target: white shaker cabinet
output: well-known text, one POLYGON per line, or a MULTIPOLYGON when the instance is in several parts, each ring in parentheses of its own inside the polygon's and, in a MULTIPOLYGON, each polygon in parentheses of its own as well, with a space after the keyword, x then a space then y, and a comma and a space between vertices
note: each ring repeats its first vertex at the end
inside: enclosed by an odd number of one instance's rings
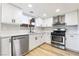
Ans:
POLYGON ((65 16, 65 23, 68 25, 78 25, 78 18, 77 11, 72 11, 74 12, 66 13, 65 16))
POLYGON ((45 35, 45 39, 44 39, 46 43, 51 44, 51 34, 50 33, 46 33, 45 35))
POLYGON ((53 22, 53 18, 45 18, 47 19, 43 19, 42 26, 43 27, 52 27, 53 22))
POLYGON ((44 41, 41 33, 36 33, 38 34, 29 35, 29 50, 31 50, 35 48, 43 43, 44 43, 44 41))
POLYGON ((42 27, 42 22, 43 24, 42 19, 43 18, 36 18, 35 21, 35 26, 38 27, 42 27))
POLYGON ((23 16, 23 11, 20 9, 12 5, 8 4, 2 4, 2 23, 15 24, 20 24, 27 23, 28 25, 29 21, 29 17, 24 15, 23 16))
POLYGON ((1 38, 0 41, 1 39, 1 56, 11 56, 11 38, 9 37, 5 38, 1 38))
POLYGON ((11 6, 8 4, 2 4, 2 21, 1 19, 2 23, 12 23, 13 16, 14 12, 12 6, 11 6))
POLYGON ((31 50, 35 48, 39 45, 39 41, 37 33, 35 36, 35 34, 33 35, 29 35, 29 50, 31 50))
POLYGON ((53 18, 47 18, 46 20, 45 18, 46 26, 47 27, 52 27, 53 22, 53 18))
POLYGON ((19 22, 20 22, 21 21, 16 18, 18 18, 18 13, 21 11, 19 9, 9 4, 2 4, 2 23, 14 24, 19 22), (16 20, 17 20, 19 21, 17 22, 16 20))
POLYGON ((78 47, 79 43, 79 35, 71 34, 69 35, 67 35, 66 38, 66 48, 71 50, 74 51, 79 52, 79 45, 78 47))
POLYGON ((49 33, 43 33, 42 37, 41 41, 42 39, 42 43, 46 43, 51 44, 51 34, 49 33))

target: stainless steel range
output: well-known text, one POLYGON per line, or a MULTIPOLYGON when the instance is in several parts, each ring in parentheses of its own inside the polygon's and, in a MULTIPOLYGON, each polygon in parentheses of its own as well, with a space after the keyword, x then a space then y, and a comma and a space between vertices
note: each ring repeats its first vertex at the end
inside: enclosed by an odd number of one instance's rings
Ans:
POLYGON ((55 29, 54 32, 51 33, 51 42, 52 46, 53 46, 60 48, 65 49, 65 40, 66 42, 65 34, 66 30, 64 29, 55 29))

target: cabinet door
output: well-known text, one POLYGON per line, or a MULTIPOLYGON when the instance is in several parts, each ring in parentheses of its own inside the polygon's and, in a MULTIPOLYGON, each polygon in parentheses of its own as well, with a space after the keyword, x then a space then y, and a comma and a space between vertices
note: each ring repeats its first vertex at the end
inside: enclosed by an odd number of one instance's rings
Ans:
POLYGON ((29 36, 29 50, 32 50, 34 48, 35 42, 34 44, 35 39, 34 41, 34 36, 30 35, 29 36))
POLYGON ((11 6, 8 4, 2 4, 2 21, 1 19, 2 23, 12 23, 13 16, 14 12, 12 6, 11 6))
POLYGON ((30 17, 31 19, 32 17, 24 15, 22 10, 18 9, 19 8, 14 7, 14 18, 16 22, 14 23, 19 24, 29 24, 30 17))
POLYGON ((50 33, 46 33, 46 37, 45 42, 51 44, 51 34, 50 33))
POLYGON ((65 21, 67 25, 78 25, 78 20, 77 11, 73 12, 65 14, 65 21))
POLYGON ((71 35, 67 36, 66 44, 66 48, 71 49, 73 51, 79 51, 79 45, 78 47, 79 43, 79 40, 78 35, 71 35))
POLYGON ((21 17, 23 17, 22 14, 22 10, 20 10, 20 9, 13 6, 12 6, 14 11, 13 16, 14 21, 15 19, 15 24, 19 24, 23 21, 21 21, 21 17))
POLYGON ((11 44, 10 40, 11 42, 10 38, 2 38, 1 41, 1 55, 4 56, 10 56, 11 54, 11 44))
POLYGON ((23 11, 20 9, 16 7, 9 4, 3 4, 2 7, 2 22, 5 23, 14 24, 18 24, 27 23, 27 21, 25 21, 29 18, 28 17, 23 15, 23 11))
POLYGON ((74 38, 73 35, 67 35, 66 38, 66 48, 71 49, 72 49, 73 41, 74 38))
POLYGON ((36 46, 37 48, 38 43, 37 36, 35 35, 30 35, 29 38, 29 50, 31 50, 35 48, 36 46))
POLYGON ((42 44, 43 42, 43 38, 42 40, 43 37, 41 33, 39 34, 38 35, 38 46, 42 44))
POLYGON ((72 12, 71 14, 71 18, 72 22, 71 21, 72 25, 78 25, 78 19, 77 10, 76 12, 72 12))
POLYGON ((45 41, 44 38, 44 34, 42 33, 40 36, 40 42, 42 45, 45 41))
POLYGON ((46 27, 52 27, 53 19, 54 18, 47 18, 46 21, 46 27))
POLYGON ((44 19, 42 23, 42 27, 46 27, 47 25, 46 19, 44 19))
POLYGON ((41 27, 42 25, 42 19, 40 18, 36 18, 35 22, 36 22, 35 26, 36 24, 36 27, 41 27))

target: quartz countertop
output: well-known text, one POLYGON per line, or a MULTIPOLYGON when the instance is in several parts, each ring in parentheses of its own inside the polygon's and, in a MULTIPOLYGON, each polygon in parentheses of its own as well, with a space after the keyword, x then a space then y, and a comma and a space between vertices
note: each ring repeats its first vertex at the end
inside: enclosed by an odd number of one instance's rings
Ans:
POLYGON ((32 32, 34 33, 27 32, 23 31, 25 32, 21 31, 16 31, 18 32, 0 32, 0 36, 1 38, 14 36, 23 35, 31 35, 38 34, 42 34, 51 33, 49 32, 32 32))

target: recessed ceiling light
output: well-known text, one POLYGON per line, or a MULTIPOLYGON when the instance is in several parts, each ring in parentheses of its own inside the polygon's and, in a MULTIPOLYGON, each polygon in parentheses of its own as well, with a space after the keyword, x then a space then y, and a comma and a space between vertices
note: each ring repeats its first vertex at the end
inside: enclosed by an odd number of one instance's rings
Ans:
POLYGON ((60 9, 56 9, 56 12, 60 12, 60 9))
POLYGON ((46 12, 45 14, 44 12, 43 16, 47 16, 46 12))
POLYGON ((28 4, 28 7, 32 7, 32 4, 28 4))

